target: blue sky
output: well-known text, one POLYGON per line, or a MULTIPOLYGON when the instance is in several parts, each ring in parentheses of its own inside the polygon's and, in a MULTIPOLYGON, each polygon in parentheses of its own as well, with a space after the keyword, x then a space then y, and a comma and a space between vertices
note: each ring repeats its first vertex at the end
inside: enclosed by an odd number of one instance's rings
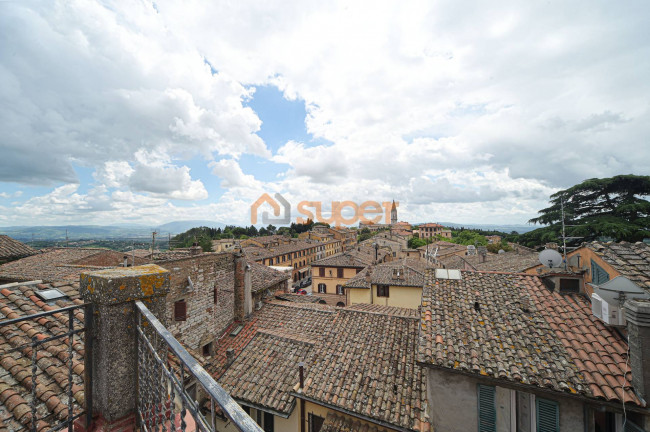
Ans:
POLYGON ((631 173, 650 174, 650 147, 641 145, 650 133, 649 93, 650 45, 645 21, 650 7, 646 1, 630 1, 625 8, 603 1, 558 5, 547 3, 474 2, 459 4, 444 1, 328 3, 316 2, 253 2, 186 4, 171 0, 125 5, 83 0, 71 6, 63 1, 0 3, 0 43, 13 49, 0 52, 0 225, 140 222, 149 226, 175 220, 203 219, 236 224, 250 224, 250 205, 263 193, 280 193, 295 207, 301 200, 340 201, 399 201, 400 220, 522 224, 546 206, 550 194, 589 178, 631 173))

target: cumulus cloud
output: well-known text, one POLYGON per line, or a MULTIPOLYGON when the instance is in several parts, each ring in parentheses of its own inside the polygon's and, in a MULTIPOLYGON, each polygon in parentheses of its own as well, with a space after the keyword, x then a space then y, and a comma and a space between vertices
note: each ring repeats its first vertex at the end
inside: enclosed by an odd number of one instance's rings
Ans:
POLYGON ((187 158, 199 154, 210 160, 213 154, 234 155, 249 153, 266 157, 270 155, 264 143, 255 133, 261 125, 256 114, 242 103, 249 95, 249 90, 231 78, 213 71, 196 48, 184 42, 185 38, 166 26, 150 3, 143 2, 124 8, 119 4, 105 5, 91 0, 77 0, 72 3, 61 1, 29 3, 3 3, 0 18, 0 44, 10 48, 0 53, 0 129, 3 133, 0 139, 4 157, 0 161, 0 180, 34 184, 76 181, 72 162, 98 167, 108 161, 130 161, 138 149, 161 150, 171 155, 187 158))
MULTIPOLYGON (((153 217, 156 209, 178 218, 187 212, 220 214, 228 222, 244 223, 249 204, 262 192, 280 191, 293 204, 302 200, 401 200, 400 215, 411 220, 524 221, 545 205, 549 194, 587 178, 629 173, 649 174, 650 147, 643 145, 650 134, 647 27, 648 2, 632 2, 625 8, 598 0, 586 11, 583 4, 558 5, 542 3, 419 1, 405 2, 212 2, 163 0, 135 5, 76 0, 71 8, 64 2, 2 4, 0 43, 11 48, 0 52, 0 145, 5 156, 0 161, 0 182, 73 184, 77 181, 73 163, 96 168, 96 197, 107 197, 114 213, 153 217), (319 144, 290 140, 272 154, 256 133, 264 124, 246 103, 254 94, 255 85, 276 85, 288 99, 305 102, 305 126, 319 144), (168 199, 204 200, 204 178, 192 178, 187 160, 200 155, 227 191, 209 203, 176 208, 168 199), (241 169, 238 160, 244 152, 269 159, 283 170, 275 181, 262 181, 241 169)), ((85 195, 70 191, 70 213, 82 205, 97 209, 85 195)))
POLYGON ((262 188, 262 183, 256 180, 253 175, 244 174, 237 161, 230 159, 224 159, 211 162, 209 166, 212 168, 212 173, 217 176, 223 179, 221 186, 224 188, 245 188, 261 190, 262 188))

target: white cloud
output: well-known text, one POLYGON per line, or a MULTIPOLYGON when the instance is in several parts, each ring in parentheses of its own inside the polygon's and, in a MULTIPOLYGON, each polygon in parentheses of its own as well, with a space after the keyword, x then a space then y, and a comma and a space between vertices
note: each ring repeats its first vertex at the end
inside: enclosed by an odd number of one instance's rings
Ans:
POLYGON ((73 3, 5 4, 0 19, 5 44, 14 48, 0 52, 0 142, 0 180, 32 184, 51 182, 75 183, 74 163, 97 168, 96 204, 88 203, 89 196, 71 192, 68 213, 82 207, 101 208, 98 196, 106 196, 113 212, 97 211, 97 217, 154 216, 156 208, 170 217, 205 213, 217 214, 227 222, 245 223, 249 204, 262 192, 279 191, 294 204, 301 200, 401 200, 400 215, 411 220, 524 221, 545 205, 549 194, 587 178, 629 173, 649 174, 650 148, 644 144, 650 134, 649 84, 650 60, 645 21, 650 5, 637 0, 622 8, 612 3, 554 5, 542 3, 420 1, 408 2, 248 2, 156 1, 156 10, 147 2, 127 7, 117 2, 104 6, 90 0, 78 0, 73 3), (256 133, 262 125, 256 114, 243 103, 254 93, 250 86, 274 84, 290 99, 304 101, 307 110, 306 127, 322 144, 288 141, 272 154, 256 133), (207 195, 204 182, 185 160, 201 155, 227 192, 206 204, 175 207, 168 199, 203 200, 207 195), (274 181, 262 181, 257 172, 243 172, 238 162, 244 152, 268 158, 286 170, 274 181))
POLYGON ((212 168, 212 173, 217 176, 223 179, 221 186, 224 188, 245 188, 261 190, 262 188, 262 183, 256 180, 253 175, 245 175, 236 160, 230 159, 223 159, 221 160, 211 162, 209 166, 212 168))
POLYGON ((0 44, 11 48, 0 53, 0 79, 4 83, 0 92, 0 129, 3 133, 0 143, 4 156, 0 162, 0 180, 36 184, 76 181, 72 163, 101 167, 106 161, 131 161, 136 150, 163 151, 170 155, 186 158, 199 154, 210 161, 213 153, 236 156, 247 152, 266 157, 270 155, 264 143, 256 134, 261 122, 251 109, 243 106, 242 101, 249 96, 249 91, 236 81, 222 74, 213 74, 199 51, 163 23, 153 7, 145 2, 123 8, 119 3, 105 5, 89 0, 77 0, 73 2, 56 1, 41 3, 2 3, 0 44))

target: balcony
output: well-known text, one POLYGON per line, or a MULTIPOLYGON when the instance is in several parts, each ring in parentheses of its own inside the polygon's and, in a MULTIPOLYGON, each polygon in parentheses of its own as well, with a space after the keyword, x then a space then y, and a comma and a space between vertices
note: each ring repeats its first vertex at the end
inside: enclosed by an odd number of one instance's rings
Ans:
POLYGON ((85 301, 74 299, 71 306, 59 307, 36 298, 32 291, 3 289, 4 301, 0 310, 6 319, 0 322, 0 363, 2 370, 0 381, 0 413, 7 429, 40 431, 65 429, 81 431, 92 430, 187 430, 216 431, 218 420, 226 421, 240 431, 263 432, 259 426, 201 366, 169 332, 163 322, 169 279, 168 273, 156 265, 143 270, 137 267, 102 271, 82 276, 80 292, 85 301), (34 313, 38 304, 42 312, 34 313))

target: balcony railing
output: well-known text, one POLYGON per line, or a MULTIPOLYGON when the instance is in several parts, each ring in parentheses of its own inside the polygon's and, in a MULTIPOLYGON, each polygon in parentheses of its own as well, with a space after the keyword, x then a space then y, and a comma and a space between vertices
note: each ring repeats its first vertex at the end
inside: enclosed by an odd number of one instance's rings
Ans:
POLYGON ((162 430, 186 430, 217 431, 217 416, 228 418, 238 430, 246 432, 264 432, 257 424, 201 366, 181 345, 141 301, 136 301, 136 308, 138 315, 137 324, 138 346, 138 422, 143 431, 162 430), (193 391, 188 391, 188 387, 193 387, 193 391))
POLYGON ((69 431, 73 430, 74 421, 86 413, 92 412, 92 397, 90 389, 89 360, 91 353, 87 342, 81 350, 81 334, 88 331, 85 321, 78 313, 86 309, 84 316, 92 316, 92 305, 77 305, 0 321, 0 333, 12 348, 0 352, 0 359, 5 360, 9 358, 19 359, 16 363, 23 366, 24 370, 17 374, 30 374, 21 380, 23 387, 30 393, 22 395, 29 404, 30 412, 19 418, 26 430, 59 430, 67 427, 69 431), (48 407, 52 402, 52 391, 47 390, 59 387, 65 393, 57 395, 66 408, 53 413, 48 407), (84 385, 85 408, 73 396, 73 387, 84 385), (84 364, 84 377, 75 376, 73 370, 75 362, 84 364))

